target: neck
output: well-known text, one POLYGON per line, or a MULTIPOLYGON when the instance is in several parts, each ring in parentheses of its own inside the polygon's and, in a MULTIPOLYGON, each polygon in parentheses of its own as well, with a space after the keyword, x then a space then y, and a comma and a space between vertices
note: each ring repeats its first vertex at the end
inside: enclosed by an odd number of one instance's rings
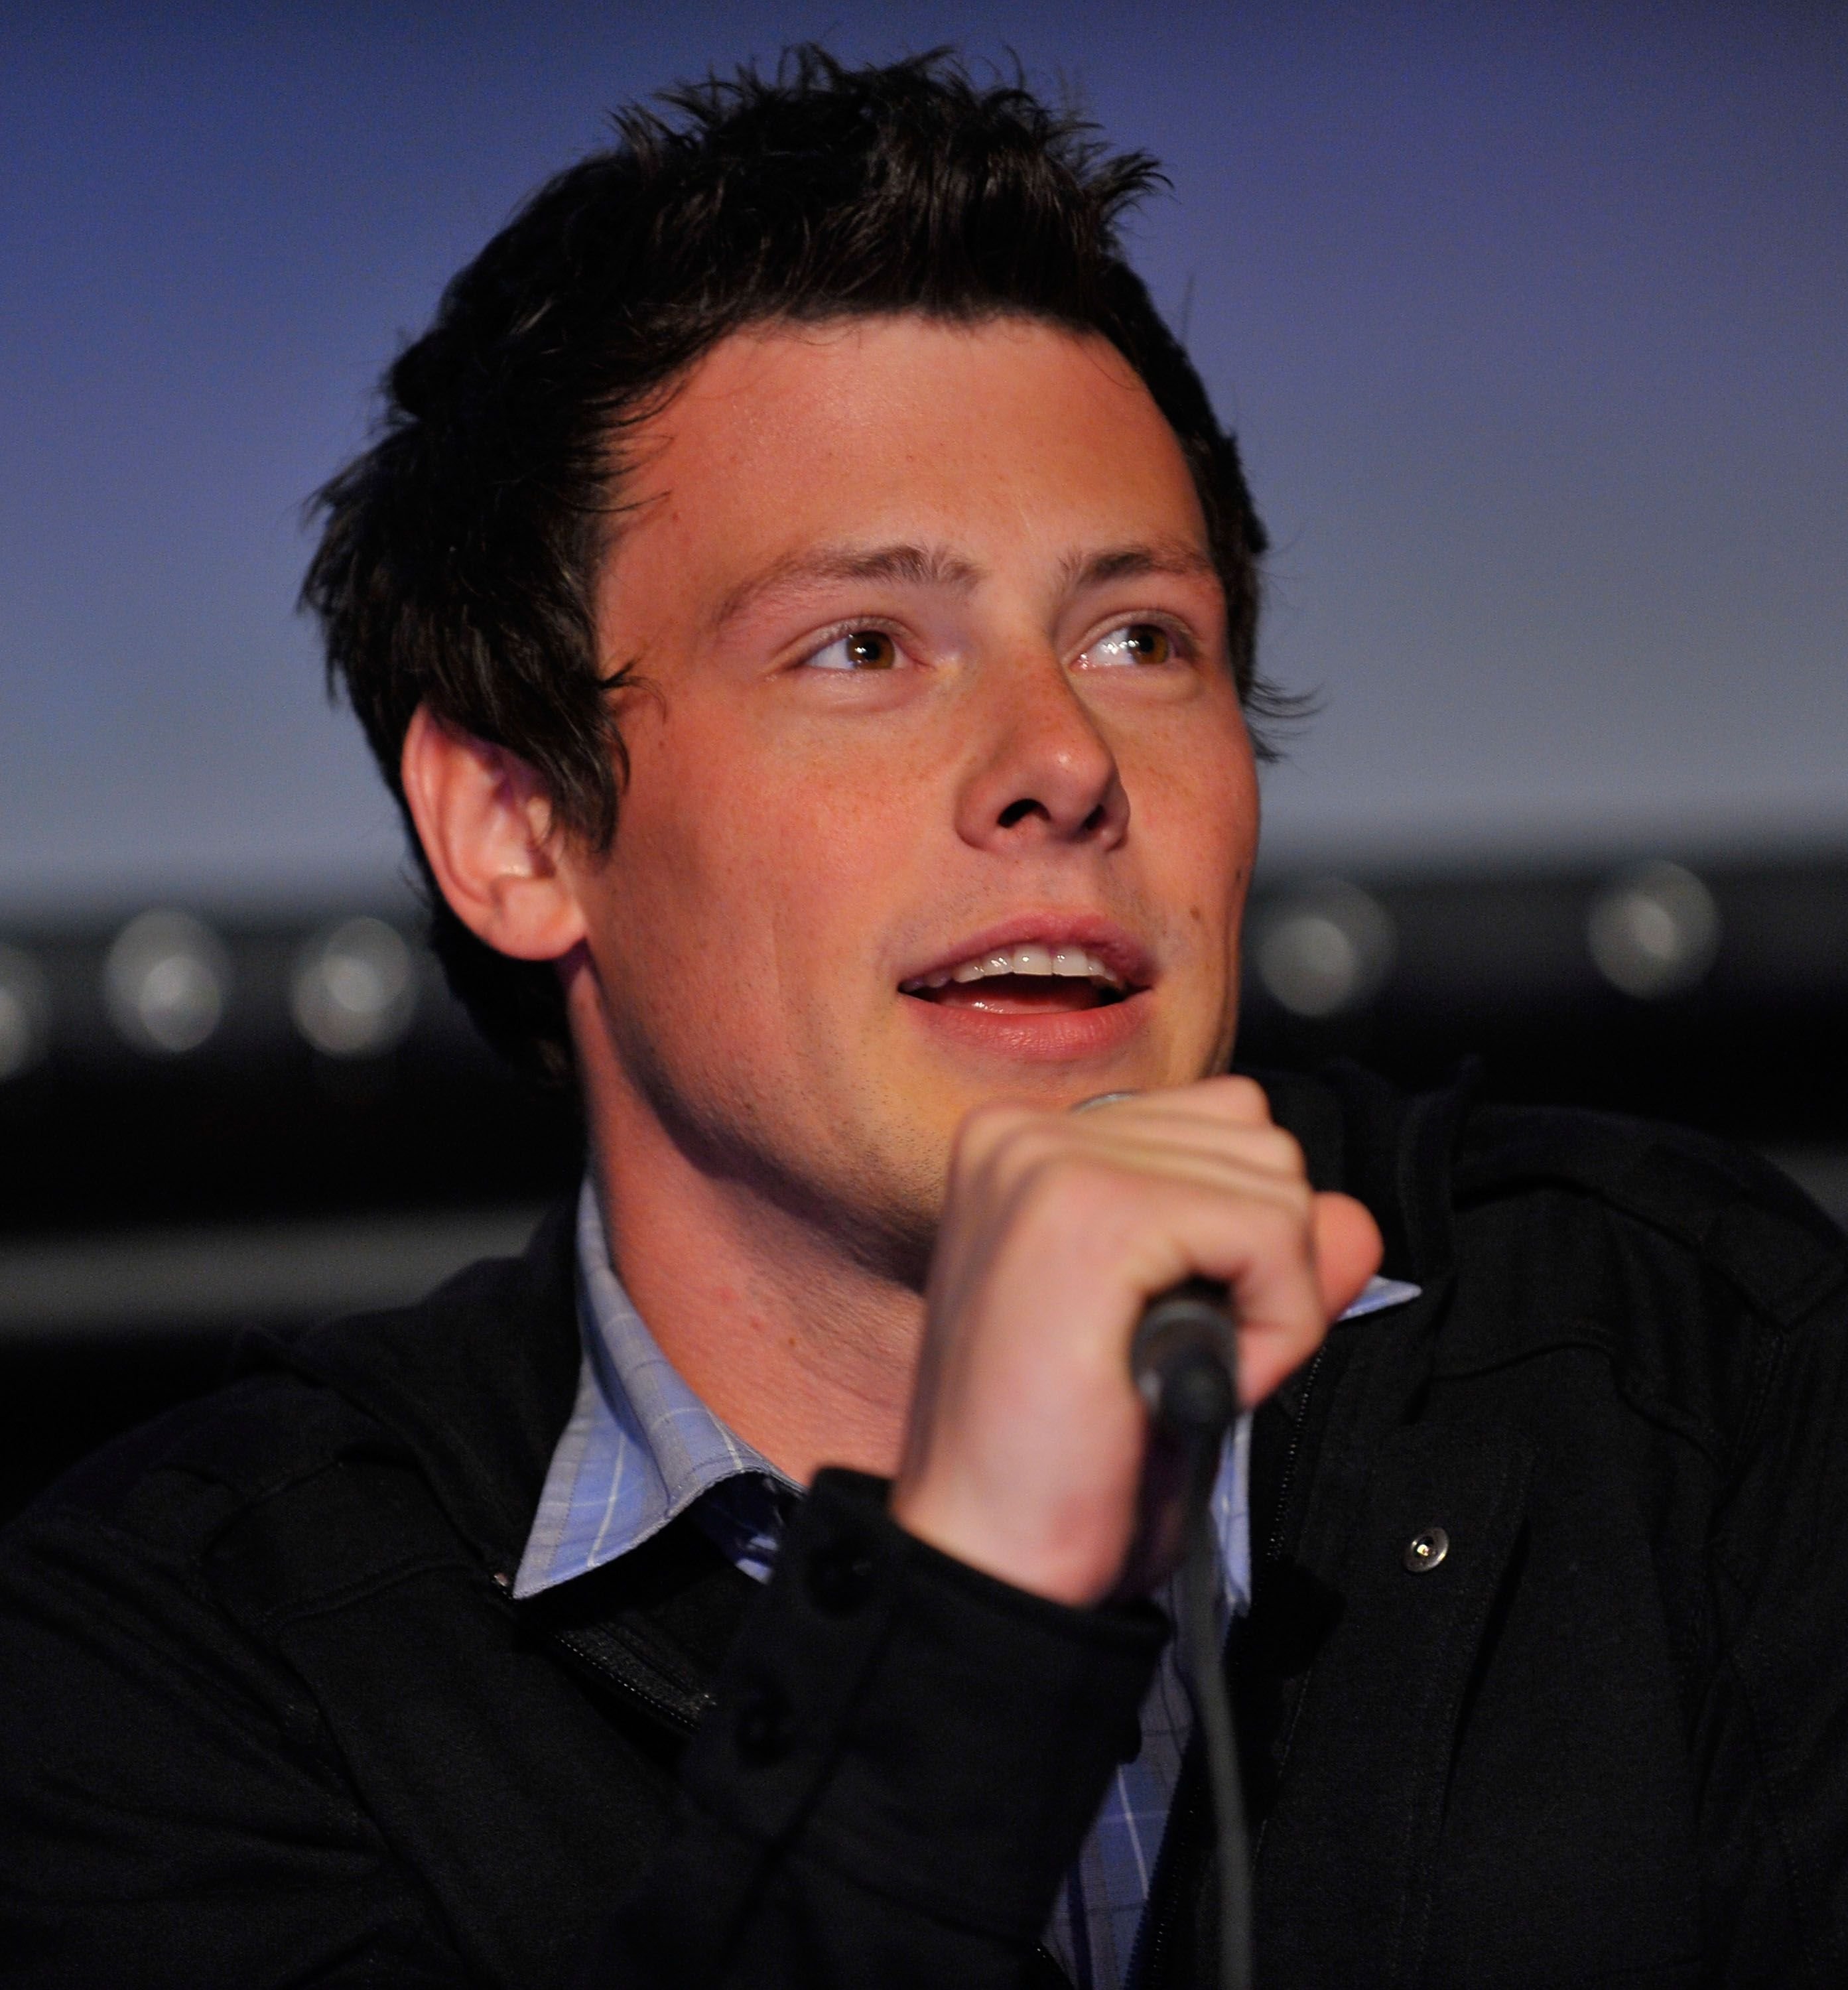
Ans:
POLYGON ((593 1174, 614 1268, 653 1336, 685 1381, 729 1427, 799 1483, 807 1484, 824 1464, 892 1476, 899 1460, 923 1317, 923 1299, 912 1286, 859 1262, 843 1243, 739 1181, 702 1171, 631 1091, 586 1084, 593 1174))

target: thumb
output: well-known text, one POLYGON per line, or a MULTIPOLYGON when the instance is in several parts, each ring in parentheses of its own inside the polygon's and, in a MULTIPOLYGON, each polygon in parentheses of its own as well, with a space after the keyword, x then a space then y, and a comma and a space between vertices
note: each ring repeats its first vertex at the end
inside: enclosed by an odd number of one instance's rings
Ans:
POLYGON ((1336 1192, 1320 1192, 1315 1197, 1312 1220, 1315 1241, 1317 1274, 1324 1306, 1331 1321, 1355 1300, 1378 1268, 1384 1256, 1384 1241, 1378 1228, 1368 1210, 1355 1198, 1336 1192))

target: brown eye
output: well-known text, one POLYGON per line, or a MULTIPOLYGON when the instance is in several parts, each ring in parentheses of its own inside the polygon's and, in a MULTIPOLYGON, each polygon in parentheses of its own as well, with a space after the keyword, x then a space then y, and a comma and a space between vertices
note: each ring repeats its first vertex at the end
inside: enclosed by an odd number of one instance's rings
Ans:
POLYGON ((1095 666, 1159 665, 1172 660, 1175 645, 1168 631, 1160 624, 1132 623, 1112 630, 1089 648, 1085 658, 1095 666))
POLYGON ((854 630, 826 644, 804 660, 808 667, 844 672, 891 670, 896 665, 899 654, 895 640, 885 632, 874 628, 854 630))
POLYGON ((896 660, 895 646, 891 637, 882 631, 870 630, 854 632, 847 638, 844 645, 848 658, 856 668, 882 670, 892 667, 896 660))
POLYGON ((1136 662, 1158 664, 1169 661, 1173 647, 1167 631, 1157 624, 1133 624, 1123 632, 1125 647, 1136 662))

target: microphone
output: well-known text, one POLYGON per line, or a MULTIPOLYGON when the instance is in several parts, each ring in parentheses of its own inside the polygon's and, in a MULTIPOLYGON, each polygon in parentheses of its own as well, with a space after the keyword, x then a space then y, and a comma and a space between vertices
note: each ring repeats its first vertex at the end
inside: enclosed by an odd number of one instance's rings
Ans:
POLYGON ((1131 1344, 1131 1366, 1135 1384, 1153 1421, 1175 1438, 1193 1446, 1221 1436, 1234 1420, 1238 1411, 1236 1334, 1228 1289, 1221 1282, 1193 1276, 1158 1296, 1145 1307, 1131 1344))

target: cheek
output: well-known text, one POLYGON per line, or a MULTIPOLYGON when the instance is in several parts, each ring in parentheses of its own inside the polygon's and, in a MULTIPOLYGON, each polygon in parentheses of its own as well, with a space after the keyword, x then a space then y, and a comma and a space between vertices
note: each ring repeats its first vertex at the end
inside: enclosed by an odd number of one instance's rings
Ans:
POLYGON ((612 874, 611 924, 634 935, 640 962, 678 970, 681 985, 712 991, 724 981, 745 1003, 760 1008, 806 986, 827 988, 864 949, 868 912, 901 853, 905 809, 896 806, 891 779, 871 777, 854 756, 804 751, 800 739, 760 739, 697 710, 666 720, 631 739, 631 779, 623 800, 612 874))
POLYGON ((1257 842, 1259 806, 1255 766, 1242 721, 1215 728, 1208 741, 1193 735, 1148 771, 1140 799, 1132 789, 1132 821, 1140 813, 1174 894, 1183 895, 1191 916, 1208 922, 1237 915, 1249 881, 1257 842))
POLYGON ((724 762, 685 723, 638 703, 622 717, 630 768, 620 803, 615 840, 598 881, 603 973, 626 1007, 652 1012, 686 1003, 688 990, 710 991, 727 949, 746 939, 734 930, 752 898, 739 876, 739 856, 749 802, 726 776, 724 762))
POLYGON ((763 880, 764 910, 775 919, 780 979, 790 1003, 818 1018, 855 1012, 878 987, 872 966, 896 905, 914 900, 922 888, 916 873, 922 851, 935 847, 920 801, 894 769, 893 779, 869 782, 864 766, 809 763, 778 795, 774 821, 766 824, 763 851, 774 874, 763 880))

